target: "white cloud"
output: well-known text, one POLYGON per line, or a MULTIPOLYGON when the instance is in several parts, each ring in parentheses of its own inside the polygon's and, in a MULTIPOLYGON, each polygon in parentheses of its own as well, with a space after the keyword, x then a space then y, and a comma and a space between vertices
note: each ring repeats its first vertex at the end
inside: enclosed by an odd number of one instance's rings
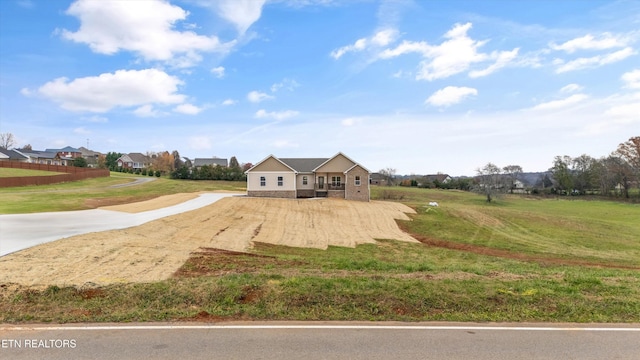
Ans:
POLYGON ((190 148, 196 150, 208 150, 212 148, 211 138, 204 136, 193 136, 188 139, 188 143, 190 148))
POLYGON ((625 87, 633 89, 640 89, 640 69, 637 69, 623 74, 621 78, 625 83, 625 87))
POLYGON ((292 110, 288 110, 277 112, 267 112, 267 111, 263 109, 256 111, 255 118, 262 119, 267 118, 265 119, 284 120, 293 117, 297 116, 300 112, 292 110))
POLYGON ((473 95, 477 95, 477 90, 473 88, 465 87, 448 86, 444 88, 437 91, 428 98, 425 103, 435 106, 446 107, 456 104, 460 102, 466 98, 473 95))
POLYGON ((162 71, 155 69, 146 69, 144 70, 119 70, 114 73, 106 73, 92 77, 78 78, 71 81, 66 78, 59 78, 45 84, 38 89, 39 93, 52 100, 61 104, 62 108, 73 111, 105 112, 115 107, 127 107, 143 105, 152 103, 163 104, 176 104, 184 102, 185 96, 177 93, 179 85, 183 84, 181 80, 162 71))
POLYGON ((338 59, 344 55, 349 52, 357 52, 362 51, 368 48, 383 47, 388 45, 394 41, 398 35, 398 31, 394 29, 385 29, 375 33, 374 35, 368 38, 362 38, 357 40, 354 44, 341 47, 332 51, 329 55, 335 59, 338 59))
POLYGON ((506 66, 510 63, 517 57, 520 48, 516 48, 511 51, 492 52, 489 58, 496 59, 495 63, 482 70, 475 70, 469 72, 469 77, 474 78, 481 77, 489 75, 494 72, 506 66))
POLYGON ((146 105, 141 106, 133 111, 134 114, 139 117, 157 117, 161 115, 161 113, 155 109, 154 109, 152 105, 148 104, 146 105))
POLYGON ((76 42, 87 44, 94 52, 109 55, 114 54, 122 50, 134 52, 148 61, 165 61, 177 67, 189 67, 202 60, 198 52, 227 52, 234 43, 222 44, 216 36, 203 36, 190 31, 179 32, 174 29, 175 24, 186 19, 188 12, 179 7, 162 0, 132 1, 108 1, 78 0, 71 5, 66 13, 79 18, 81 23, 79 29, 75 32, 64 29, 61 33, 63 38, 76 42))
POLYGON ((586 94, 575 94, 563 99, 559 100, 555 100, 539 104, 533 107, 532 110, 557 110, 572 106, 581 102, 589 98, 586 94))
POLYGON ((177 106, 172 111, 176 112, 189 115, 196 115, 204 110, 204 109, 191 104, 185 103, 186 104, 181 104, 177 106))
POLYGON ((565 63, 562 59, 557 59, 553 62, 558 66, 555 73, 561 73, 578 70, 598 67, 623 60, 630 56, 635 55, 637 52, 630 47, 627 47, 621 50, 604 55, 599 55, 587 58, 579 58, 565 63))
POLYGON ((342 126, 349 127, 359 124, 363 121, 359 118, 355 118, 351 117, 352 118, 346 118, 341 121, 342 126))
POLYGON ((618 47, 625 47, 629 41, 623 38, 614 36, 609 33, 603 33, 599 39, 590 34, 585 35, 585 36, 573 39, 559 45, 553 43, 549 44, 551 49, 559 51, 564 51, 568 53, 572 53, 581 50, 603 50, 618 47))
POLYGON ((224 106, 229 106, 234 105, 238 102, 236 100, 232 99, 227 99, 222 102, 223 107, 224 106))
POLYGON ((250 26, 258 20, 261 16, 262 9, 266 2, 266 0, 218 0, 210 3, 219 16, 235 25, 240 34, 244 34, 250 26))
POLYGON ((387 59, 411 53, 418 53, 425 59, 420 62, 416 76, 416 80, 426 80, 430 81, 451 76, 469 70, 473 64, 494 61, 491 65, 482 70, 471 71, 468 76, 475 77, 486 76, 510 64, 516 59, 519 49, 516 48, 510 51, 495 51, 490 54, 479 52, 479 48, 486 44, 488 40, 480 41, 474 40, 467 35, 472 26, 472 23, 457 24, 444 35, 445 41, 438 45, 430 45, 425 42, 404 41, 394 49, 386 49, 377 56, 381 59, 387 59))
POLYGON ((250 102, 254 103, 258 103, 267 100, 274 99, 274 96, 269 95, 265 93, 257 91, 252 91, 247 94, 247 98, 250 102))
POLYGON ((612 107, 605 112, 605 115, 612 117, 628 119, 629 122, 633 121, 638 122, 640 119, 638 116, 640 113, 640 99, 638 99, 638 102, 634 103, 626 104, 612 107))
POLYGON ((584 87, 580 85, 573 83, 565 86, 560 89, 560 92, 565 93, 571 93, 583 90, 584 87))
POLYGON ((225 68, 221 66, 219 66, 211 69, 211 73, 218 78, 223 78, 225 75, 225 68))
POLYGON ((272 92, 276 92, 281 89, 283 88, 287 90, 292 91, 296 88, 300 86, 300 84, 294 80, 286 78, 281 81, 281 82, 273 84, 270 89, 272 92))

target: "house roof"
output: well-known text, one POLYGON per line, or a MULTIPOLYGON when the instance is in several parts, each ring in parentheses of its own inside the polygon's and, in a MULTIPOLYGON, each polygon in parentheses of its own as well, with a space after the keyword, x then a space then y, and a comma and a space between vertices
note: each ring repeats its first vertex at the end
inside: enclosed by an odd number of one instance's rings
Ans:
POLYGON ((312 173, 315 168, 326 162, 329 158, 280 158, 281 161, 291 168, 300 173, 312 173))
POLYGON ((102 153, 91 150, 90 150, 84 147, 81 147, 77 150, 82 153, 83 156, 97 156, 102 155, 100 154, 102 153))
POLYGON ((80 150, 69 146, 64 147, 66 148, 58 149, 45 149, 45 152, 81 152, 80 150))
POLYGON ((195 158, 193 162, 193 166, 197 167, 207 165, 214 165, 227 167, 228 165, 228 161, 227 159, 219 158, 195 158))
POLYGON ((24 155, 16 151, 0 148, 0 153, 4 154, 9 160, 23 160, 28 158, 24 155))
POLYGON ((424 178, 429 181, 434 182, 432 181, 437 181, 442 182, 449 178, 450 176, 446 174, 436 174, 434 175, 425 175, 424 178))
POLYGON ((136 163, 149 163, 151 162, 150 158, 145 155, 141 153, 129 153, 128 155, 131 160, 136 163))

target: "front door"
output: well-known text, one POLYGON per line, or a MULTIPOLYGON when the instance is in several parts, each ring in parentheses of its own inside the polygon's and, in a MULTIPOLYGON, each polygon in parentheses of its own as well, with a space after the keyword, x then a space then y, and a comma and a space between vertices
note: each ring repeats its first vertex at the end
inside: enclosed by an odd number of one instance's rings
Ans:
POLYGON ((318 189, 324 189, 324 176, 319 176, 318 179, 318 189))

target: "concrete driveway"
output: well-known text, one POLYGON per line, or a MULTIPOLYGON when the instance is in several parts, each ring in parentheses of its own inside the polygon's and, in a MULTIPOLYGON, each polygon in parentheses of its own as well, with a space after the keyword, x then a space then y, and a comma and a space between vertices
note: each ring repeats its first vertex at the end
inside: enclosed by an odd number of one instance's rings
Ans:
POLYGON ((208 193, 180 204, 160 209, 138 213, 126 213, 99 209, 79 211, 0 215, 0 256, 28 248, 37 245, 81 234, 126 228, 136 226, 165 217, 197 209, 211 204, 225 197, 242 195, 241 194, 219 193, 208 193))

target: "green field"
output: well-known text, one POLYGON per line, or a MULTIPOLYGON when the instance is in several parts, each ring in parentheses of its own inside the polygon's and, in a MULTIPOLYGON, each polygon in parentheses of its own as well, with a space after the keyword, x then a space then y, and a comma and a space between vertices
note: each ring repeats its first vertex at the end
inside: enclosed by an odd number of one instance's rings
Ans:
POLYGON ((0 167, 0 178, 5 177, 16 177, 39 176, 48 176, 62 174, 64 173, 35 170, 24 169, 12 168, 8 168, 0 167))
POLYGON ((140 177, 121 173, 112 173, 111 177, 90 179, 81 181, 39 186, 0 188, 0 196, 3 200, 0 204, 0 214, 32 213, 37 212, 83 210, 105 205, 135 202, 157 197, 162 195, 203 191, 221 190, 242 192, 246 191, 246 182, 172 180, 164 178, 159 178, 149 183, 128 187, 113 188, 113 186, 129 183, 140 177))
MULTIPOLYGON (((26 289, 8 284, 0 284, 0 322, 162 321, 185 320, 216 321, 244 319, 281 320, 519 321, 584 322, 640 322, 640 206, 616 202, 563 199, 540 199, 516 196, 504 198, 488 205, 480 195, 456 191, 392 188, 372 188, 373 198, 395 198, 418 210, 412 221, 401 221, 399 225, 426 243, 407 243, 381 239, 377 245, 362 245, 355 248, 330 247, 327 251, 258 244, 249 255, 206 249, 194 254, 171 279, 152 283, 115 285, 99 288, 50 287, 42 290, 26 289), (438 201, 439 207, 427 207, 429 201, 438 201)), ((147 197, 156 191, 241 186, 237 183, 186 183, 163 179, 142 186, 147 197)), ((133 196, 105 187, 111 182, 92 180, 66 193, 71 198, 81 197, 82 188, 102 196, 133 196)))

